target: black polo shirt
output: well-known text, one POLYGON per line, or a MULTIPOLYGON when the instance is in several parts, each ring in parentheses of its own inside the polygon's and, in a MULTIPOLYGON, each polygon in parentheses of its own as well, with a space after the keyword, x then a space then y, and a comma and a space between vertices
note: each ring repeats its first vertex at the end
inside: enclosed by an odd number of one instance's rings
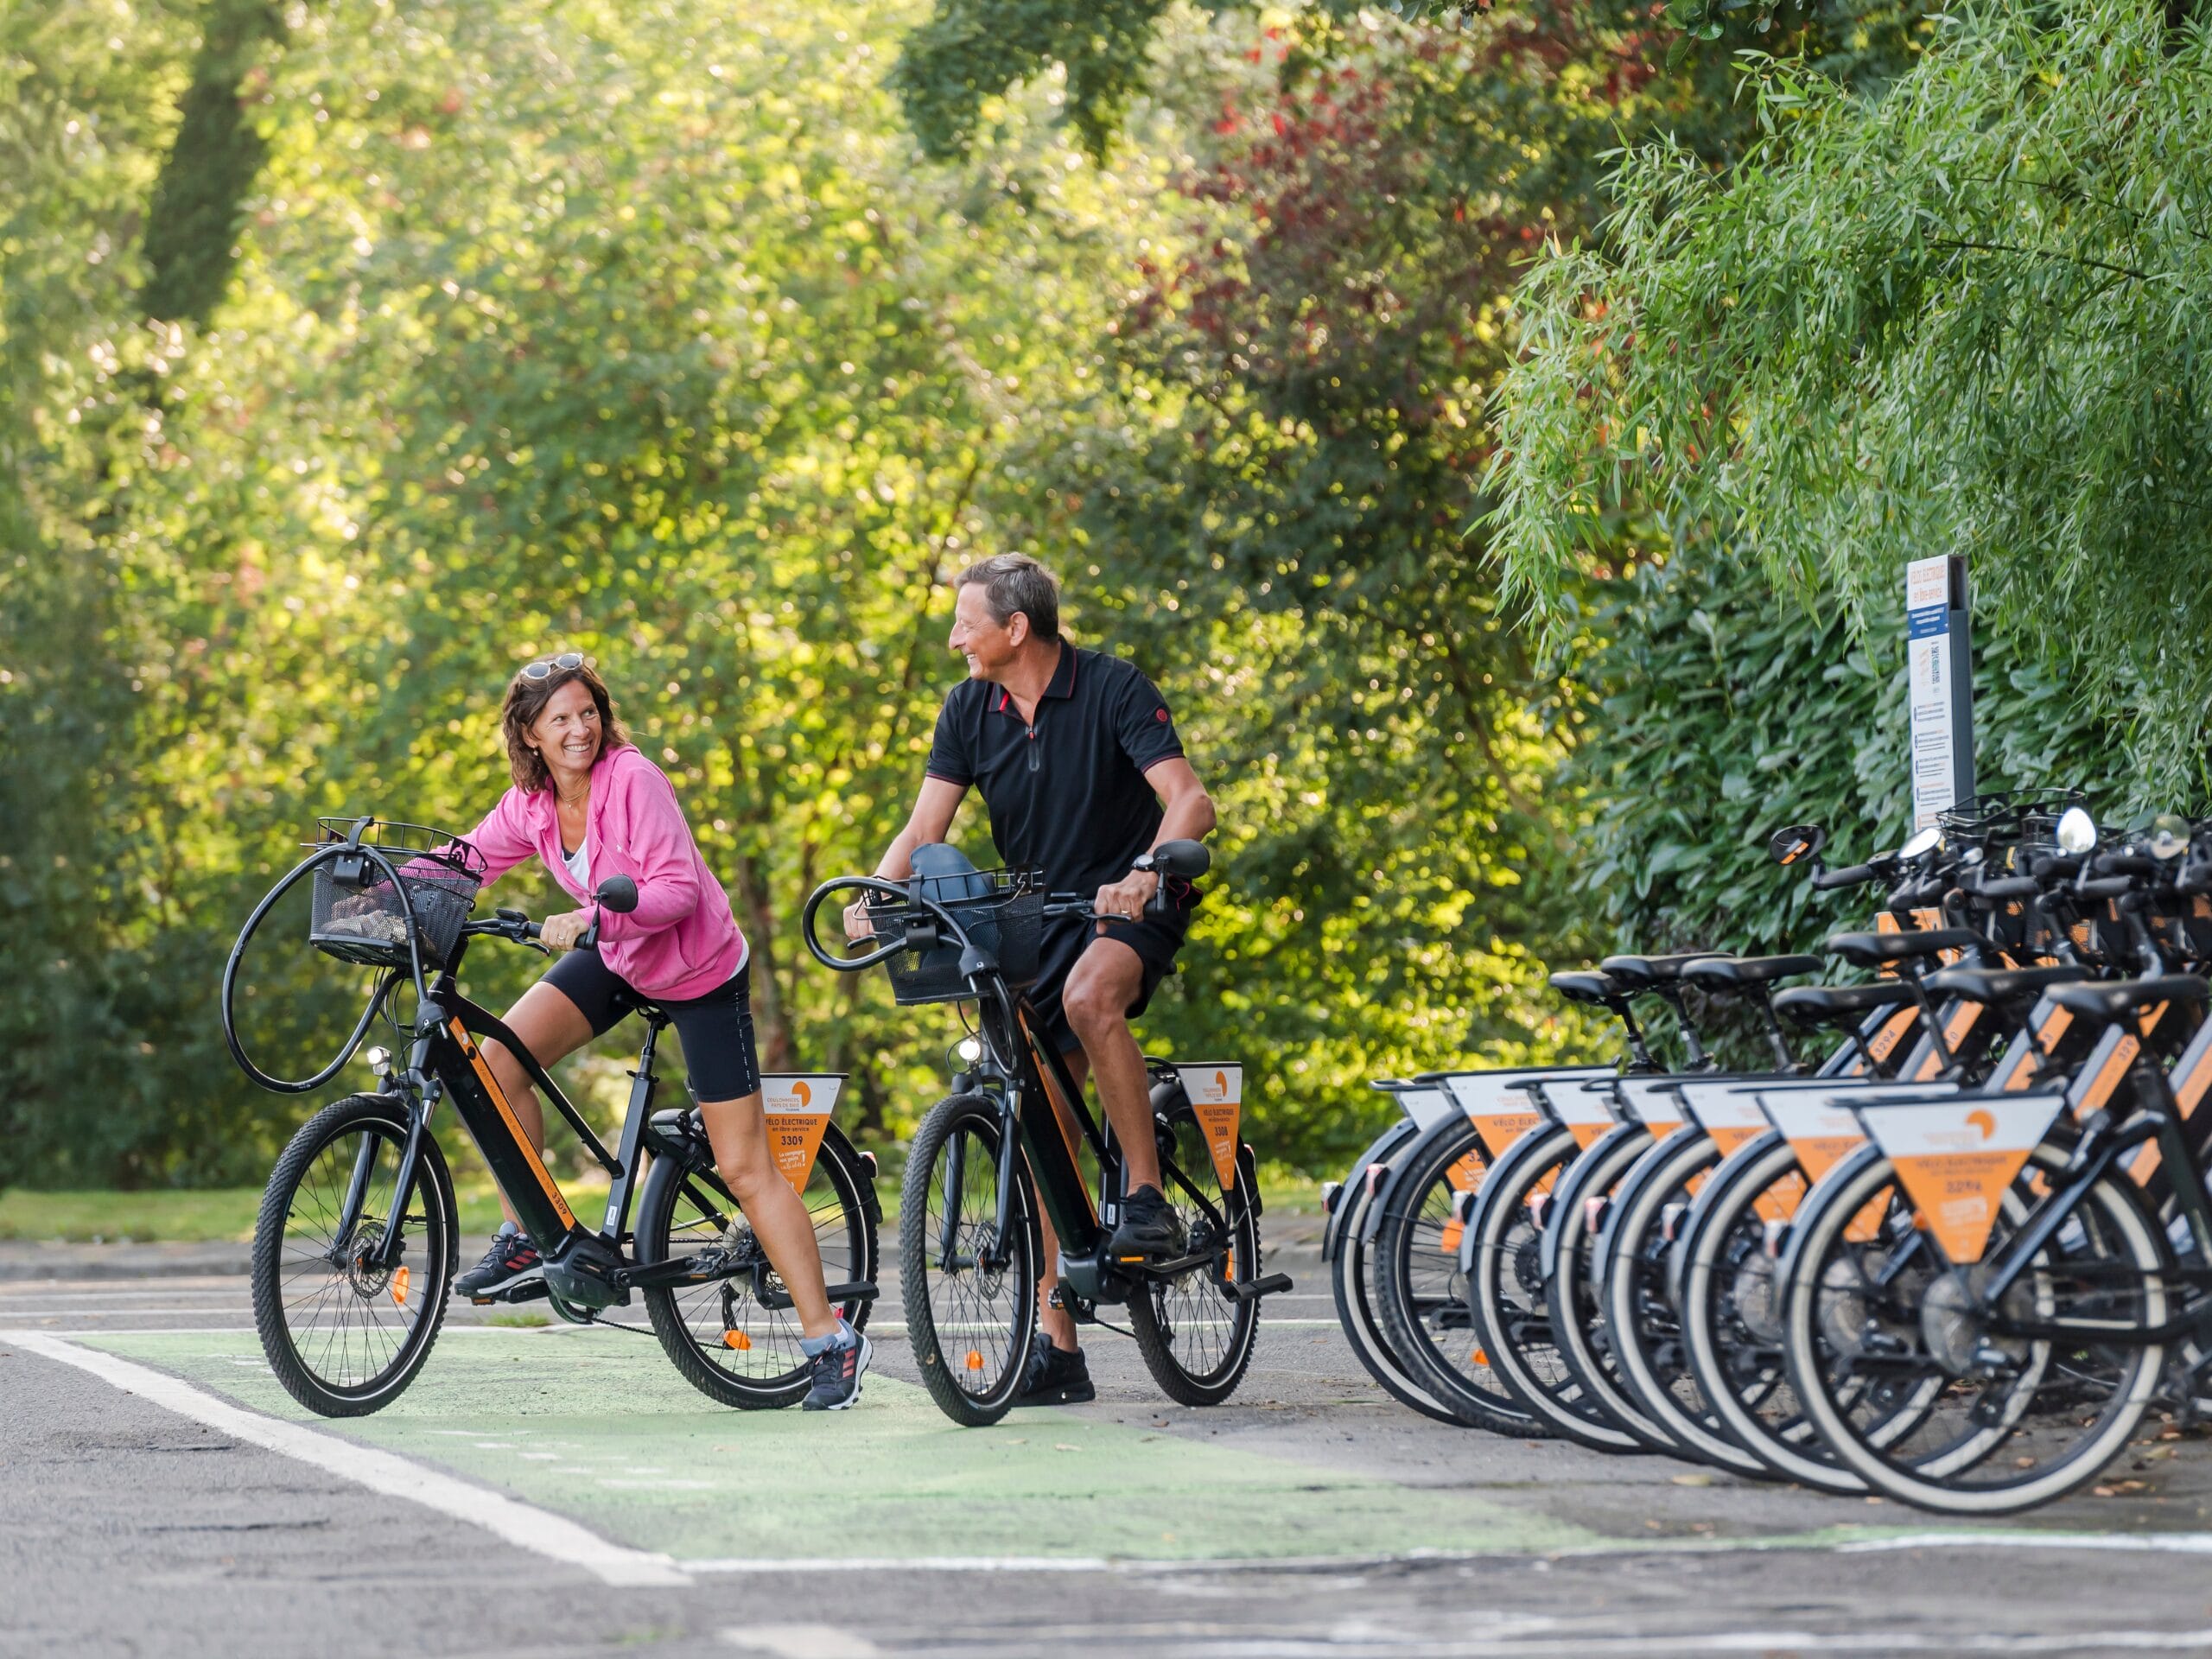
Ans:
POLYGON ((1006 690, 986 681, 969 679, 950 691, 940 714, 926 770, 930 776, 979 790, 988 811, 995 845, 1007 867, 1041 867, 1049 889, 1089 895, 1128 875, 1135 859, 1151 849, 1165 815, 1144 771, 1184 752, 1164 698, 1155 686, 1129 662, 1064 643, 1052 680, 1037 704, 1033 724, 1026 722, 1006 690))

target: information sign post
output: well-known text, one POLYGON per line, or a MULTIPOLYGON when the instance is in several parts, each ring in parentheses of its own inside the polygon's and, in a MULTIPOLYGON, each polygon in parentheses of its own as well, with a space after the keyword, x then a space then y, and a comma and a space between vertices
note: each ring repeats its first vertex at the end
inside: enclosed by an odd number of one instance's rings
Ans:
POLYGON ((1906 575, 1913 827, 1916 831, 1933 824, 1940 813, 1976 794, 1967 576, 1963 557, 1941 556, 1910 562, 1906 575))

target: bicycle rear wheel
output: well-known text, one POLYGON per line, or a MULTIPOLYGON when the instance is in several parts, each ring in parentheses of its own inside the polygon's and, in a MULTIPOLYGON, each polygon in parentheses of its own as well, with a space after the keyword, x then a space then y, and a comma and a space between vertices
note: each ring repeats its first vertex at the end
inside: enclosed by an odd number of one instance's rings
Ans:
POLYGON ((902 1299, 914 1361, 932 1398, 944 1413, 962 1426, 985 1427, 1005 1415, 1022 1385, 1036 1332, 1037 1230, 1030 1208, 1031 1183, 1017 1147, 1006 1148, 1014 1159, 1011 1220, 1003 1241, 997 1235, 999 1166, 1006 1131, 997 1103, 984 1095, 950 1096, 931 1109, 912 1141, 902 1187, 899 1236, 902 1299))
POLYGON ((1470 1312, 1467 1281, 1460 1268, 1463 1225, 1458 1208, 1465 1192, 1478 1191, 1491 1176, 1472 1125, 1455 1121, 1423 1138, 1402 1154, 1409 1163, 1393 1186, 1373 1243, 1378 1311, 1391 1346, 1414 1376, 1460 1424, 1523 1437, 1548 1433, 1496 1375, 1494 1359, 1478 1337, 1470 1312))
POLYGON ((1353 1206, 1344 1220, 1331 1268, 1332 1292, 1338 1316, 1354 1353, 1375 1381, 1391 1397, 1434 1421, 1463 1427, 1463 1421, 1414 1378, 1382 1329, 1375 1281, 1376 1254, 1360 1236, 1370 1200, 1363 1185, 1356 1191, 1348 1185, 1341 1202, 1353 1206))
MULTIPOLYGON (((2126 1446, 2158 1383, 2164 1350, 2139 1339, 2018 1338, 1993 1329, 1978 1313, 1982 1268, 1955 1268, 1936 1259, 1886 1158, 1872 1158, 1845 1173, 1808 1217, 1789 1262, 1783 1344, 1790 1376, 1810 1419, 1842 1461, 1878 1492, 1941 1514, 1984 1516, 2012 1514, 2060 1497, 2092 1478, 2126 1446), (1933 1391, 1905 1433, 1879 1438, 1845 1393, 1854 1371, 1875 1365, 1891 1386, 1933 1391), (1862 1243, 1850 1236, 1853 1217, 1887 1197, 1891 1206, 1879 1237, 1862 1243), (1896 1271, 1908 1251, 1926 1268, 1914 1274, 1896 1271)), ((2132 1183, 2109 1174, 2096 1181, 2005 1297, 2001 1312, 2012 1320, 2124 1332, 2154 1328, 2167 1319, 2172 1258, 2132 1183)), ((1992 1257, 2042 1201, 2024 1179, 2006 1193, 1991 1236, 1992 1257)), ((2044 1145, 2031 1157, 2049 1184, 2067 1166, 2065 1154, 2044 1145)))
POLYGON ((1472 1236, 1472 1267, 1466 1287, 1476 1335, 1492 1370, 1544 1429, 1598 1451, 1630 1452, 1644 1449, 1641 1441, 1619 1426, 1591 1398, 1583 1382, 1562 1354, 1554 1332, 1541 1263, 1542 1240, 1536 1206, 1580 1152, 1568 1130, 1554 1128, 1526 1136, 1492 1170, 1478 1191, 1468 1229, 1472 1236))
POLYGON ((361 1416, 382 1408, 405 1389, 422 1366, 442 1325, 456 1261, 456 1215, 451 1179, 436 1141, 425 1134, 408 1192, 394 1190, 410 1125, 400 1100, 391 1096, 353 1096, 323 1108, 296 1133, 275 1166, 260 1207, 253 1243, 251 1285, 257 1328, 273 1375, 298 1403, 324 1416, 361 1416), (386 1265, 374 1260, 395 1232, 400 1238, 399 1256, 386 1265), (348 1194, 358 1190, 361 1198, 346 1221, 348 1194))
POLYGON ((1211 1158, 1205 1132, 1188 1107, 1156 1121, 1165 1194, 1182 1221, 1188 1242, 1186 1256, 1208 1252, 1207 1259, 1171 1276, 1145 1273, 1128 1303, 1132 1334, 1153 1377, 1169 1397, 1187 1407, 1210 1406, 1228 1399, 1240 1383, 1254 1351, 1260 1312, 1257 1301, 1237 1302, 1228 1293, 1230 1283, 1259 1276, 1261 1248, 1253 1194, 1241 1176, 1224 1192, 1211 1158))
MULTIPOLYGON (((718 1402, 742 1409, 778 1408, 797 1402, 810 1386, 801 1325, 778 1274, 714 1170, 702 1135, 686 1159, 657 1158, 641 1198, 634 1234, 641 1266, 696 1255, 720 1244, 734 1219, 739 1270, 708 1283, 645 1290, 647 1316, 665 1352, 684 1378, 718 1402)), ((833 1125, 826 1132, 802 1198, 810 1214, 826 1284, 874 1280, 878 1240, 864 1163, 833 1125)), ((853 1300, 833 1306, 855 1330, 864 1325, 872 1303, 853 1300)))
POLYGON ((1866 1484, 1836 1461, 1807 1420, 1787 1376, 1781 1344, 1780 1297, 1774 1248, 1807 1186, 1796 1154, 1780 1136, 1770 1135, 1751 1143, 1719 1166, 1695 1206, 1681 1244, 1681 1326, 1689 1372, 1719 1427, 1776 1476, 1838 1495, 1864 1493, 1866 1484))

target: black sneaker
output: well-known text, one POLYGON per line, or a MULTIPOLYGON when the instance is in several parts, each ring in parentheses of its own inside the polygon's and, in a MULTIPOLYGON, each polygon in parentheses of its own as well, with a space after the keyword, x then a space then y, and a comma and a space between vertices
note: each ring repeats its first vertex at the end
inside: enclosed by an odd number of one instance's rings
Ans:
POLYGON ((1182 1219, 1168 1204, 1158 1188, 1147 1185, 1137 1188, 1122 1201, 1119 1221, 1108 1242, 1108 1254, 1115 1258, 1174 1256, 1182 1253, 1186 1246, 1182 1219))
POLYGON ((528 1236, 509 1224, 494 1235, 489 1249, 476 1268, 455 1279, 454 1294, 477 1300, 543 1281, 543 1263, 537 1248, 528 1236))
POLYGON ((803 1402, 807 1411, 830 1411, 847 1409, 857 1401, 861 1391, 861 1381, 872 1358, 872 1349, 865 1335, 845 1328, 844 1333, 853 1339, 846 1343, 831 1346, 808 1360, 813 1382, 803 1402))
POLYGON ((1069 1405, 1095 1401, 1096 1391, 1088 1372, 1086 1358, 1081 1351, 1060 1351, 1040 1332, 1031 1353, 1023 1386, 1012 1404, 1016 1407, 1069 1405))

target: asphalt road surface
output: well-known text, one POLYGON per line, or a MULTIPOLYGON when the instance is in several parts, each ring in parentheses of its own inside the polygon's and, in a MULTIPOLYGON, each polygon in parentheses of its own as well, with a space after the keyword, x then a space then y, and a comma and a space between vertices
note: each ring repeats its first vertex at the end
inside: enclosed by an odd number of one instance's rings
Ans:
POLYGON ((895 1330, 882 1330, 862 1405, 836 1417, 723 1412, 686 1387, 650 1339, 622 1332, 502 1328, 460 1306, 413 1389, 375 1417, 334 1425, 299 1412, 268 1376, 236 1273, 122 1277, 74 1254, 0 1260, 0 1656, 751 1654, 788 1659, 896 1655, 1491 1656, 2212 1653, 2212 1445, 2149 1436, 2104 1488, 2019 1522, 1960 1529, 1886 1505, 1750 1484, 1656 1458, 1618 1458, 1436 1426, 1393 1404, 1369 1382, 1338 1332, 1311 1243, 1292 1241, 1271 1258, 1299 1279, 1295 1294, 1269 1301, 1256 1363, 1234 1402, 1207 1412, 1165 1406, 1129 1344, 1103 1334, 1090 1343, 1097 1404, 1014 1414, 992 1431, 957 1431, 927 1402, 895 1330))

